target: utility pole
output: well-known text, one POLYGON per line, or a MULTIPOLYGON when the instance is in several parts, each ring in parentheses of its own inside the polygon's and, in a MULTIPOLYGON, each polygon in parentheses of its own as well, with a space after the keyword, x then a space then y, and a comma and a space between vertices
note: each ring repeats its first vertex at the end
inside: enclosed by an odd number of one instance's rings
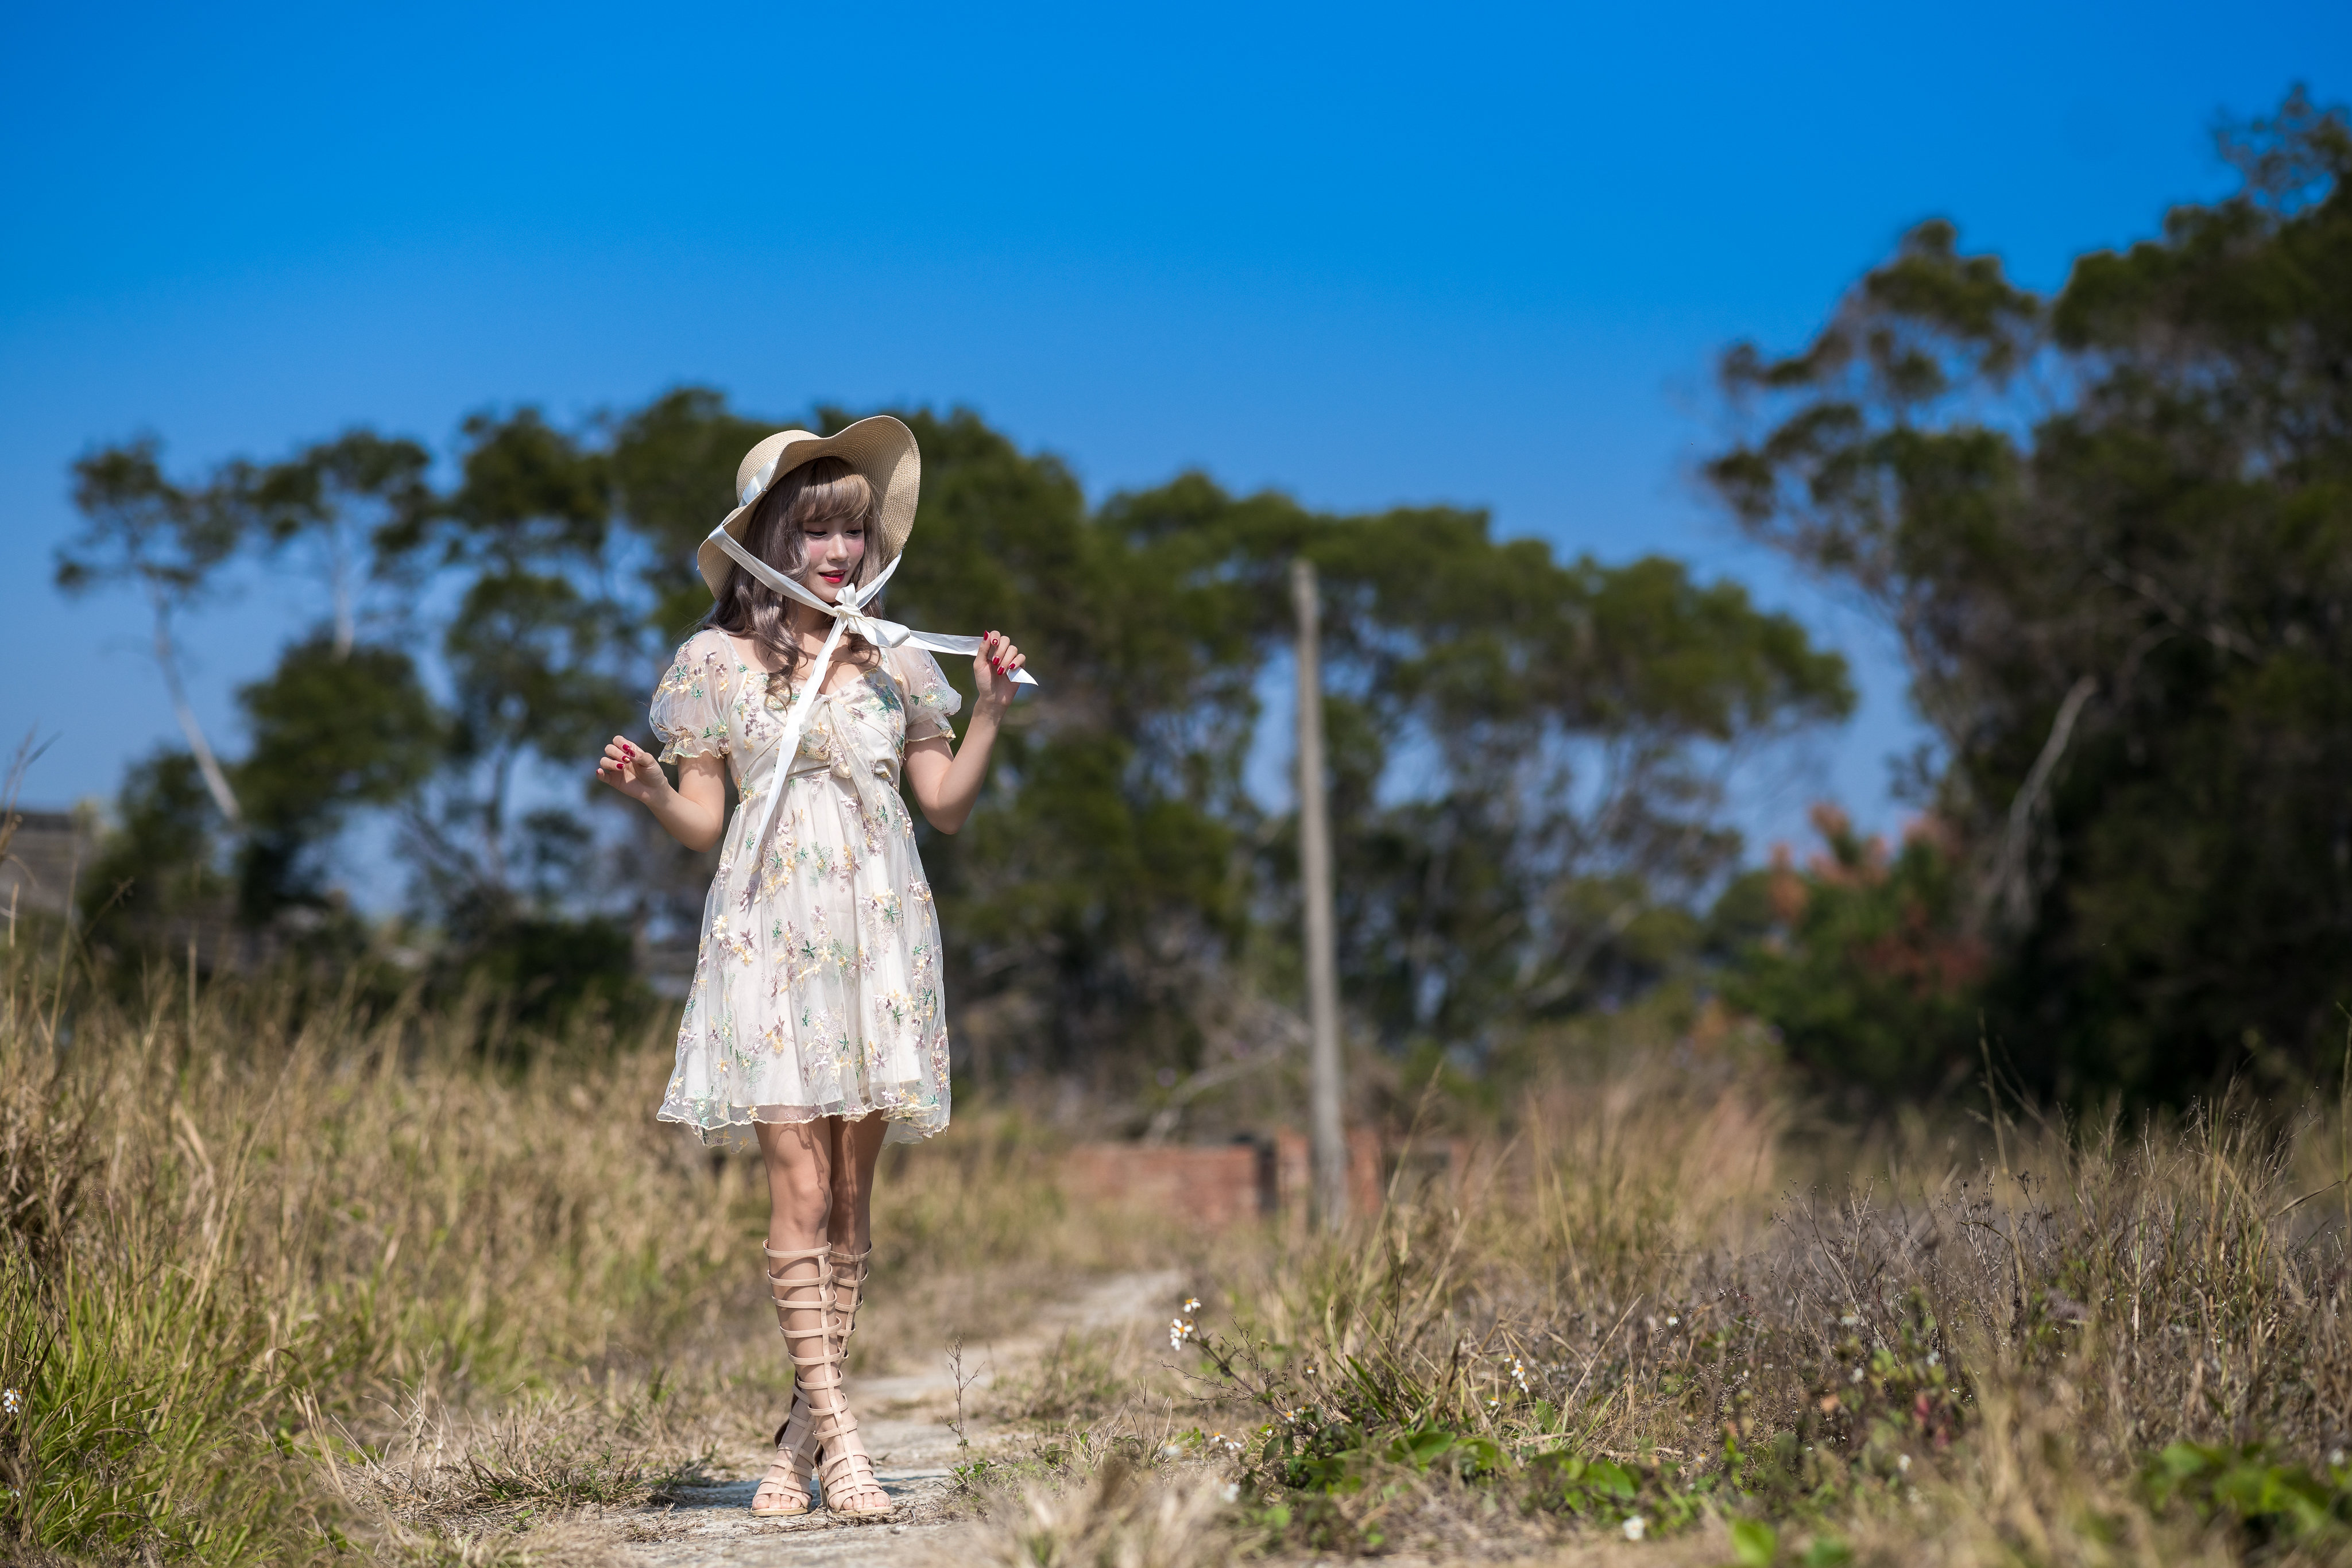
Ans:
POLYGON ((1342 1115, 1342 1079, 1335 948, 1331 855, 1325 778, 1317 574, 1311 562, 1302 558, 1292 561, 1290 581, 1297 624, 1297 742, 1301 875, 1305 911, 1305 942, 1310 1039, 1310 1129, 1316 1210, 1325 1229, 1337 1230, 1347 1218, 1348 1157, 1342 1115))

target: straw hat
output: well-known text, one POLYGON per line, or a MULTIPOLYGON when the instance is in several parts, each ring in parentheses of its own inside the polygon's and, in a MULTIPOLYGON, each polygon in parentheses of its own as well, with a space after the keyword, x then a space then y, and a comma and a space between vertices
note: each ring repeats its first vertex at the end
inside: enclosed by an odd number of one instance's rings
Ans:
MULTIPOLYGON (((738 467, 737 490, 740 505, 726 517, 719 528, 740 542, 753 506, 788 472, 819 457, 838 456, 867 479, 875 493, 882 566, 897 558, 912 530, 920 480, 920 458, 913 432, 900 421, 886 414, 857 420, 829 438, 791 428, 770 435, 752 447, 738 467)), ((735 564, 715 542, 707 538, 698 549, 698 566, 715 598, 723 592, 735 564)))

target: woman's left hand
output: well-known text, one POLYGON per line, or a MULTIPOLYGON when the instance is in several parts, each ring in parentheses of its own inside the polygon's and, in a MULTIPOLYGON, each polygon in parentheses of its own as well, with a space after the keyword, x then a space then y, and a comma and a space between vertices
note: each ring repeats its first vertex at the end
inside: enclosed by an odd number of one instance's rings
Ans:
POLYGON ((1005 635, 992 630, 984 635, 973 663, 979 706, 999 716, 1012 702, 1015 685, 1013 675, 1025 664, 1025 657, 1005 635))

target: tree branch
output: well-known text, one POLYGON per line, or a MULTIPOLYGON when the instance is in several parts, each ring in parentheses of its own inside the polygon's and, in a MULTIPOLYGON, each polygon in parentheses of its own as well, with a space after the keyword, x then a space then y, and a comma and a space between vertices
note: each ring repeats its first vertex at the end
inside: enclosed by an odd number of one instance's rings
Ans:
POLYGON ((2065 694, 2041 752, 2011 803, 2000 847, 1992 873, 1979 890, 1972 915, 1972 927, 1981 929, 1997 897, 2004 904, 2004 915, 2012 925, 2022 925, 2030 916, 2026 863, 2033 819, 2040 810, 2052 775, 2070 739, 2084 706, 2097 689, 2097 678, 2088 674, 2078 677, 2065 694))

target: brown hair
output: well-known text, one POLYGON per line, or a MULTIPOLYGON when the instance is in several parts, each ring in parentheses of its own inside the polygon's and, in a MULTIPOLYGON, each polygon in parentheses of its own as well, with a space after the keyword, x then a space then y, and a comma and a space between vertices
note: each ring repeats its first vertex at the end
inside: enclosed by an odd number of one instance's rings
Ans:
MULTIPOLYGON (((741 535, 742 543, 760 559, 797 580, 807 565, 806 529, 821 522, 859 522, 866 528, 867 548, 852 578, 856 585, 867 581, 882 567, 877 497, 869 480, 839 457, 824 456, 794 468, 775 481, 754 507, 741 535)), ((750 640, 764 657, 779 665, 768 677, 768 693, 782 696, 811 660, 788 630, 791 601, 740 567, 734 568, 704 623, 750 640)), ((835 659, 867 670, 878 664, 878 650, 868 640, 846 632, 836 648, 835 659)))

